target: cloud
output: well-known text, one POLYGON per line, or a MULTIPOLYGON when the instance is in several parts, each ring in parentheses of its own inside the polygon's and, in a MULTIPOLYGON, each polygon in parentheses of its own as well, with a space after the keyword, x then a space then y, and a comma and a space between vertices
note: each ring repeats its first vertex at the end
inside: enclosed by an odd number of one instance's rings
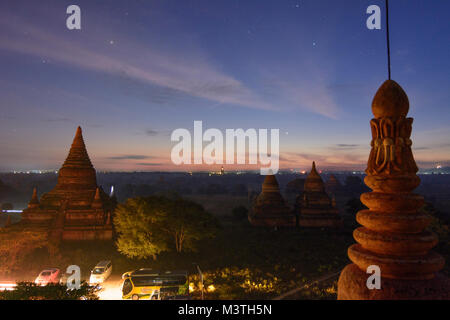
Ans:
POLYGON ((301 109, 332 119, 338 119, 339 109, 335 101, 331 90, 325 82, 326 77, 321 70, 313 66, 306 67, 311 70, 307 73, 313 77, 306 80, 284 73, 280 76, 276 77, 272 75, 267 77, 265 87, 265 93, 275 99, 277 104, 284 105, 288 108, 301 109))
MULTIPOLYGON (((365 154, 346 153, 330 154, 309 153, 305 152, 284 152, 282 158, 286 158, 286 155, 289 156, 288 161, 289 165, 294 165, 298 167, 310 167, 314 160, 318 166, 323 169, 328 168, 339 168, 344 169, 355 168, 363 168, 367 160, 367 155, 365 154)), ((281 163, 286 162, 284 161, 280 161, 281 163)))
POLYGON ((41 121, 48 122, 71 122, 72 120, 72 119, 61 117, 57 117, 55 118, 50 118, 44 119, 41 121))
POLYGON ((158 135, 159 132, 155 130, 149 129, 144 132, 149 136, 154 136, 158 135))
POLYGON ((357 149, 361 147, 359 144, 345 144, 341 143, 343 144, 337 144, 333 146, 330 147, 330 149, 335 151, 352 150, 357 149))
POLYGON ((122 155, 118 156, 115 156, 109 157, 106 159, 113 160, 139 160, 150 159, 154 158, 152 156, 140 155, 122 155))
POLYGON ((143 166, 160 166, 165 164, 161 163, 146 163, 140 162, 142 163, 136 163, 136 165, 143 166))
MULTIPOLYGON (((155 85, 168 90, 170 96, 171 91, 180 92, 198 98, 203 98, 217 102, 236 105, 244 107, 269 110, 277 109, 270 104, 264 101, 237 79, 222 72, 215 66, 207 60, 204 54, 193 52, 182 50, 163 51, 132 41, 126 37, 115 35, 117 45, 120 49, 114 50, 106 45, 99 45, 98 38, 106 38, 110 35, 111 31, 96 30, 95 38, 83 38, 83 42, 79 42, 70 37, 55 34, 53 30, 47 30, 37 25, 33 25, 9 12, 2 12, 0 16, 0 27, 2 31, 0 38, 0 49, 22 54, 30 55, 40 59, 50 59, 54 64, 58 63, 74 68, 79 68, 93 72, 100 72, 141 82, 150 85, 155 85), (125 51, 124 48, 133 48, 125 51)), ((83 33, 83 37, 90 37, 89 33, 83 33)))
POLYGON ((338 144, 335 146, 342 148, 354 148, 360 146, 357 144, 338 144))
POLYGON ((17 118, 18 117, 12 116, 8 116, 0 115, 0 119, 9 120, 16 120, 17 118))
POLYGON ((436 165, 439 164, 444 167, 450 167, 450 159, 445 159, 447 160, 439 161, 426 161, 416 160, 416 164, 421 168, 436 168, 436 165))

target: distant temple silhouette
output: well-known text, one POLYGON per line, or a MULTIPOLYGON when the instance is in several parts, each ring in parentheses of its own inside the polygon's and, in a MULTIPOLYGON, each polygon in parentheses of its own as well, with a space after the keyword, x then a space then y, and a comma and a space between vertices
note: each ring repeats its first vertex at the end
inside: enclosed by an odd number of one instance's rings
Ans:
POLYGON ((342 226, 342 221, 339 215, 339 211, 336 207, 335 203, 326 192, 324 183, 316 169, 315 162, 312 163, 312 168, 305 181, 303 194, 299 196, 297 203, 298 225, 301 227, 338 227, 342 226))
POLYGON ((313 163, 311 171, 305 180, 301 179, 295 179, 288 184, 289 188, 289 192, 295 192, 299 194, 296 200, 295 208, 290 208, 281 194, 277 180, 274 175, 267 175, 262 186, 262 191, 253 203, 253 207, 249 215, 249 220, 251 224, 255 226, 276 227, 331 227, 333 228, 342 226, 342 220, 340 216, 334 200, 326 193, 324 184, 313 163), (303 182, 303 186, 298 185, 303 182))
POLYGON ((295 215, 293 214, 280 193, 279 186, 275 175, 271 174, 272 175, 266 175, 262 187, 262 191, 256 199, 252 210, 249 215, 249 220, 251 224, 255 226, 272 227, 291 227, 295 226, 295 215))
POLYGON ((57 184, 54 189, 38 198, 36 187, 33 191, 33 195, 27 207, 22 214, 22 224, 39 228, 49 233, 49 238, 56 241, 75 240, 112 240, 113 231, 111 218, 114 208, 114 203, 106 193, 97 185, 96 172, 89 158, 82 134, 81 127, 78 127, 68 155, 58 174, 57 184))

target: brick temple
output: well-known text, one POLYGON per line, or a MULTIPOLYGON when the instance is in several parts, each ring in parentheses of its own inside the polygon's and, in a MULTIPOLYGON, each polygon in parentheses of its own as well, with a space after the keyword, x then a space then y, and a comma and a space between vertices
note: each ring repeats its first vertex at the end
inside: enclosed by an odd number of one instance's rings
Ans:
POLYGON ((305 181, 303 194, 300 197, 297 202, 298 218, 298 225, 301 227, 338 227, 342 226, 342 221, 335 203, 326 192, 324 183, 316 169, 315 162, 312 163, 312 168, 305 181))
POLYGON ((255 226, 268 227, 295 227, 295 215, 293 214, 280 193, 280 188, 275 175, 266 175, 262 187, 262 191, 256 199, 252 211, 249 216, 250 223, 255 226))
POLYGON ((56 241, 77 240, 111 240, 113 233, 111 218, 114 208, 114 203, 108 195, 97 185, 96 172, 91 162, 87 152, 82 133, 82 129, 78 127, 68 155, 58 174, 58 179, 55 188, 38 199, 37 192, 35 188, 27 209, 22 212, 22 224, 39 227, 49 232, 49 238, 56 241))

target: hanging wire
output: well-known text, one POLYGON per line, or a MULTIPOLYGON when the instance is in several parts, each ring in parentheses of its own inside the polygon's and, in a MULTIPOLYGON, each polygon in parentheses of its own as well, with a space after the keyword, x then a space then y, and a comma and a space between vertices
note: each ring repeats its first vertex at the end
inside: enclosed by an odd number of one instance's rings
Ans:
POLYGON ((386 0, 386 6, 385 4, 386 10, 386 33, 387 49, 388 67, 388 79, 391 80, 391 66, 390 51, 390 47, 389 28, 389 0, 386 0))

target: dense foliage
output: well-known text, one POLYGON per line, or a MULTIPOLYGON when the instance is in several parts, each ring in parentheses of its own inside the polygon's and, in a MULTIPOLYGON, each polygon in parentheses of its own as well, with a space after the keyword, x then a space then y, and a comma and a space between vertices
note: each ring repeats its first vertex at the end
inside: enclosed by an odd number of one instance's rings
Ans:
POLYGON ((177 197, 171 198, 160 196, 150 196, 129 199, 117 207, 114 222, 116 230, 119 234, 117 245, 119 251, 129 257, 134 258, 142 258, 155 257, 162 252, 175 249, 176 252, 189 251, 196 251, 198 241, 214 236, 218 225, 217 220, 200 205, 194 202, 177 197))
POLYGON ((20 266, 25 257, 36 249, 46 247, 48 246, 47 235, 43 232, 27 230, 19 227, 14 226, 7 229, 0 229, 0 273, 5 274, 11 273, 19 266, 20 266))
POLYGON ((80 289, 68 290, 66 285, 56 284, 49 284, 45 286, 39 286, 31 282, 22 282, 17 284, 14 290, 8 291, 0 291, 0 300, 81 300, 79 299, 88 300, 98 300, 96 293, 97 289, 84 283, 81 284, 80 289))

